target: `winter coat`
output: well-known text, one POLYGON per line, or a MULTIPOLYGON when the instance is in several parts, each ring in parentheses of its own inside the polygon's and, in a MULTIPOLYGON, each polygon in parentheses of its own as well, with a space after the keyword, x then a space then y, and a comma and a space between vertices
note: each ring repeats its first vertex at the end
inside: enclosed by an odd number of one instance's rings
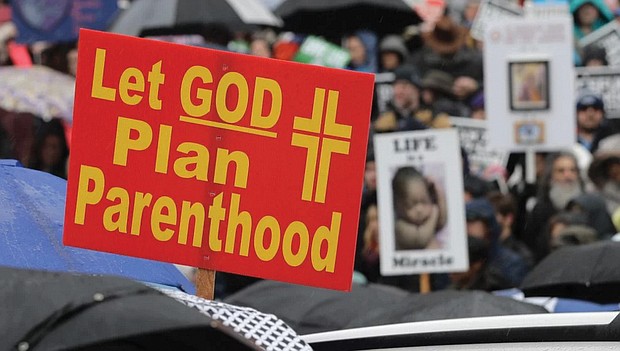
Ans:
POLYGON ((468 220, 475 218, 484 221, 488 229, 489 251, 489 259, 486 268, 487 281, 494 281, 493 290, 502 289, 514 287, 518 287, 529 270, 528 265, 520 255, 508 248, 501 245, 500 238, 501 229, 496 219, 494 208, 488 200, 482 198, 469 201, 466 205, 466 213, 468 220))
POLYGON ((573 209, 586 215, 587 220, 587 224, 595 230, 598 234, 599 239, 608 239, 616 233, 610 214, 607 211, 605 200, 597 194, 591 193, 584 193, 570 201, 566 208, 573 209))

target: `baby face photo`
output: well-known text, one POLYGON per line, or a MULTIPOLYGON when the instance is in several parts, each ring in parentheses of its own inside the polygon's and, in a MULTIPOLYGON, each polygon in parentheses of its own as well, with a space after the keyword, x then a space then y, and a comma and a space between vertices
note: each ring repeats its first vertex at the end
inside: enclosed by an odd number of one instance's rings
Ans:
POLYGON ((446 203, 442 184, 436 179, 426 176, 413 166, 405 166, 397 169, 392 179, 393 205, 394 212, 395 250, 409 250, 442 249, 445 245, 445 241, 439 234, 446 224, 447 216, 446 203))
POLYGON ((458 132, 454 129, 386 133, 374 136, 375 161, 377 180, 378 242, 381 275, 394 275, 449 272, 467 270, 468 264, 464 211, 462 164, 458 132))

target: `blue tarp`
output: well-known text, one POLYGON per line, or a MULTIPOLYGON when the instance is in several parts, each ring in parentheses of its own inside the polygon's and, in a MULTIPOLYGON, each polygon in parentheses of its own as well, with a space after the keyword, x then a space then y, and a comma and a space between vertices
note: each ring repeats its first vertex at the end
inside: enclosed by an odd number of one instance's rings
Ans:
POLYGON ((545 307, 549 312, 558 313, 581 312, 595 312, 616 311, 620 311, 620 303, 600 304, 594 302, 576 299, 552 297, 525 297, 523 292, 520 290, 515 288, 513 289, 500 290, 492 292, 495 295, 509 297, 521 301, 534 304, 545 307))
POLYGON ((196 293, 193 284, 172 264, 64 246, 62 241, 66 191, 66 180, 47 173, 24 168, 16 160, 0 160, 0 265, 23 268, 121 276, 141 281, 176 287, 188 293, 196 293))

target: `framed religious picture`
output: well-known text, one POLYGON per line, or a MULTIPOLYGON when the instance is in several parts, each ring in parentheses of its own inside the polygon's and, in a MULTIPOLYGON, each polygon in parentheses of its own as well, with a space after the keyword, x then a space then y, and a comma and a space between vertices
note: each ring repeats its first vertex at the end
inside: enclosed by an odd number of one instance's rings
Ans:
POLYGON ((537 61, 508 61, 509 68, 508 73, 509 78, 510 110, 515 111, 549 110, 550 106, 550 99, 549 94, 550 90, 549 69, 549 61, 545 60, 537 61))

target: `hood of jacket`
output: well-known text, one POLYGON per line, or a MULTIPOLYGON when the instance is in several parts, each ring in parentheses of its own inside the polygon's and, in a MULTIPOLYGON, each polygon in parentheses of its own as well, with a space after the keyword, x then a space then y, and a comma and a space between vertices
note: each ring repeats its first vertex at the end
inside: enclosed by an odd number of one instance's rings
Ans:
POLYGON ((585 4, 590 3, 596 7, 603 18, 607 21, 611 21, 614 17, 613 13, 607 5, 604 0, 571 0, 570 3, 570 12, 574 15, 577 9, 585 4))

